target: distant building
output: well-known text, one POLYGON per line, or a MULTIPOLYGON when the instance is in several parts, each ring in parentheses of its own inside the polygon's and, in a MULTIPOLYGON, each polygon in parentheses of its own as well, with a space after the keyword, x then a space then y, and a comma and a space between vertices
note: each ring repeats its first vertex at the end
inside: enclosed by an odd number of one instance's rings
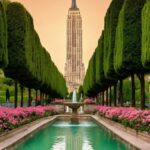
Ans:
POLYGON ((79 86, 83 83, 83 80, 85 72, 84 65, 82 61, 82 52, 83 54, 82 47, 82 20, 81 16, 80 11, 76 4, 76 0, 72 0, 72 5, 68 12, 67 25, 67 52, 65 68, 65 77, 67 84, 67 85, 69 92, 72 92, 74 90, 78 90, 79 86))

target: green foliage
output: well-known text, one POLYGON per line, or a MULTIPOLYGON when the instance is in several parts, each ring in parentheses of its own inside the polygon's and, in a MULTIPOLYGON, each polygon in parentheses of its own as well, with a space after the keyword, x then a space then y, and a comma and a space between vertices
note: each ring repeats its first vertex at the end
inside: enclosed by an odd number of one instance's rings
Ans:
POLYGON ((118 78, 116 72, 115 74, 114 65, 114 52, 115 42, 116 26, 117 28, 119 14, 123 4, 124 0, 113 0, 110 5, 106 14, 105 20, 105 24, 104 41, 104 72, 107 79, 114 79, 118 78))
POLYGON ((102 91, 103 90, 108 86, 108 82, 105 77, 104 75, 103 62, 104 56, 103 58, 104 48, 104 32, 102 32, 102 34, 98 43, 98 45, 89 62, 88 68, 86 74, 83 84, 83 90, 85 95, 90 96, 96 96, 98 92, 102 91))
POLYGON ((104 63, 103 65, 104 61, 104 31, 103 31, 101 36, 98 42, 98 48, 97 46, 95 54, 96 60, 96 84, 99 85, 100 89, 98 90, 101 91, 105 89, 105 88, 108 84, 108 82, 105 77, 104 72, 104 63))
POLYGON ((125 78, 123 85, 124 83, 123 90, 124 94, 123 92, 124 95, 124 101, 132 102, 131 101, 132 97, 131 92, 132 88, 131 90, 131 81, 128 77, 126 80, 125 78))
POLYGON ((117 73, 122 76, 129 76, 129 74, 134 73, 144 72, 141 62, 141 12, 145 2, 145 0, 125 0, 124 4, 121 11, 119 15, 119 19, 118 24, 116 31, 115 50, 114 62, 114 66, 117 73))
POLYGON ((8 44, 9 60, 9 64, 4 70, 6 76, 18 81, 24 86, 31 88, 38 89, 44 93, 51 95, 51 97, 65 97, 67 93, 66 83, 64 78, 55 65, 46 49, 42 46, 38 35, 34 29, 33 20, 31 16, 23 6, 19 3, 14 2, 7 5, 7 14, 8 36, 8 44))
POLYGON ((91 96, 96 94, 94 94, 95 90, 95 84, 96 80, 95 75, 96 71, 95 73, 96 70, 95 59, 96 61, 95 56, 95 52, 94 52, 89 62, 89 63, 86 76, 85 77, 83 84, 83 90, 85 94, 86 95, 91 96))
POLYGON ((5 1, 0 1, 0 68, 6 66, 8 62, 8 57, 7 42, 7 23, 6 19, 5 6, 5 1))
POLYGON ((8 78, 4 78, 3 83, 4 84, 9 85, 7 86, 11 86, 14 85, 14 81, 12 79, 8 78))
POLYGON ((146 2, 142 11, 142 53, 141 57, 143 66, 147 68, 150 68, 150 0, 146 0, 148 1, 146 2))

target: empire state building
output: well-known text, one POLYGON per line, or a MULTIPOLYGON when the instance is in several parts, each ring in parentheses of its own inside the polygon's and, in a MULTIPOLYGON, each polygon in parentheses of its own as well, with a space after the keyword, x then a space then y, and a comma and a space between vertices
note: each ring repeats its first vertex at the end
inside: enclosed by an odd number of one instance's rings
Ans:
POLYGON ((72 4, 71 7, 68 12, 67 23, 67 52, 65 68, 65 77, 67 85, 69 92, 71 92, 75 90, 77 91, 80 85, 82 84, 85 72, 84 65, 82 61, 82 20, 81 16, 80 11, 76 4, 76 0, 72 0, 72 4))

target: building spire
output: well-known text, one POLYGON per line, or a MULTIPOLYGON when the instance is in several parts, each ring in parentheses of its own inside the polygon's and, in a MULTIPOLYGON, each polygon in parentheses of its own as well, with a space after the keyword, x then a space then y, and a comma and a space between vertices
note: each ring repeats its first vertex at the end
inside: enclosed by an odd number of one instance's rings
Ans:
POLYGON ((76 0, 72 0, 72 4, 71 9, 78 9, 77 5, 76 4, 76 0))

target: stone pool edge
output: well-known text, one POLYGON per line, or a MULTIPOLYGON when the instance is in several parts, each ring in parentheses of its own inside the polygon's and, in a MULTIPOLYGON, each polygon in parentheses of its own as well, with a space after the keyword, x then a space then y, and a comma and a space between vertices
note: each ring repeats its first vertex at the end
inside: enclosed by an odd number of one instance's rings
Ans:
POLYGON ((5 150, 16 143, 30 134, 37 130, 41 127, 49 123, 50 122, 54 121, 58 116, 51 116, 49 117, 43 118, 30 123, 23 126, 15 129, 3 135, 3 137, 1 137, 2 142, 1 140, 0 142, 0 150, 5 150))
POLYGON ((131 135, 131 134, 124 131, 116 127, 101 119, 97 116, 95 115, 90 116, 98 123, 108 129, 120 138, 131 145, 132 146, 140 150, 150 150, 150 143, 147 142, 133 135, 131 135))
MULTIPOLYGON (((13 145, 22 139, 26 137, 32 133, 37 130, 41 127, 49 123, 54 121, 59 118, 68 118, 72 115, 55 115, 57 116, 52 116, 44 118, 41 119, 23 126, 24 127, 22 127, 18 129, 13 130, 9 133, 4 136, 4 138, 1 142, 0 140, 0 150, 6 150, 13 145)), ((150 150, 150 143, 147 142, 141 139, 116 127, 111 124, 110 124, 104 120, 102 120, 99 116, 95 115, 91 115, 87 114, 88 115, 84 114, 86 115, 79 115, 79 119, 80 118, 84 117, 91 118, 98 123, 108 129, 113 133, 123 140, 124 141, 128 143, 132 146, 136 148, 136 149, 145 150, 150 150)))

